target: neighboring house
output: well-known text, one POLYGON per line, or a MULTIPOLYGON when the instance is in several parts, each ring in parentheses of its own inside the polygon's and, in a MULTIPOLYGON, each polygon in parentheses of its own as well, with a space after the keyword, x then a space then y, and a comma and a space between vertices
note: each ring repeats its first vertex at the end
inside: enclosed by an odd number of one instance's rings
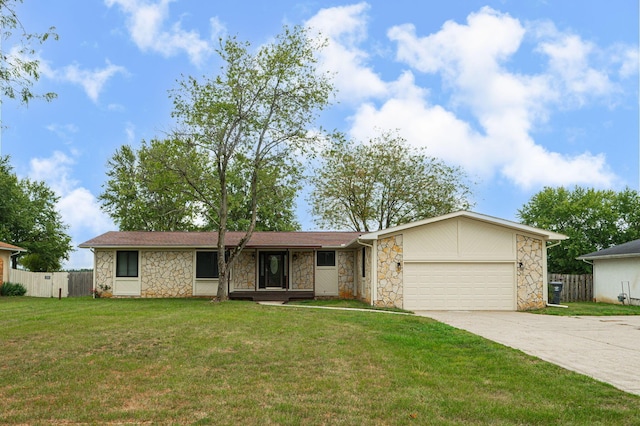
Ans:
POLYGON ((0 285, 5 282, 10 281, 11 257, 21 252, 27 251, 25 249, 6 243, 0 241, 0 285))
MULTIPOLYGON (((418 310, 445 310, 454 309, 477 310, 527 310, 546 306, 546 242, 565 240, 567 236, 467 211, 462 211, 371 233, 339 232, 255 232, 233 267, 228 293, 231 299, 283 300, 329 296, 360 299, 373 305, 418 310)), ((94 250, 94 287, 111 287, 114 296, 153 297, 215 296, 218 283, 216 233, 163 232, 109 232, 79 245, 94 250)), ((245 233, 227 232, 227 247, 233 248, 245 233)))
POLYGON ((615 303, 640 304, 640 239, 577 257, 577 259, 593 263, 593 296, 596 302, 615 303))

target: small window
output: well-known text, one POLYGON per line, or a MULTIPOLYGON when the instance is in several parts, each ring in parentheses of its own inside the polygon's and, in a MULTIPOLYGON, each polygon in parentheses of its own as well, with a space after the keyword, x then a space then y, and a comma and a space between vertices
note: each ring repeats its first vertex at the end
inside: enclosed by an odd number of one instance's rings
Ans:
POLYGON ((117 251, 116 268, 116 277, 138 277, 138 251, 117 251))
POLYGON ((218 265, 218 256, 217 252, 211 251, 200 251, 196 253, 196 278, 219 278, 218 265))
POLYGON ((335 251, 318 251, 317 254, 317 266, 335 266, 335 251))

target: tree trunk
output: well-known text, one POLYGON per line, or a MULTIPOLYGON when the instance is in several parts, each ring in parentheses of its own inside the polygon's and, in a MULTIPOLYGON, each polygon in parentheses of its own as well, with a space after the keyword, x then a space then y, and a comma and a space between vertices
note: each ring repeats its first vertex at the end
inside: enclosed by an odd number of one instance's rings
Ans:
POLYGON ((228 215, 228 201, 226 183, 226 166, 224 158, 218 158, 218 168, 220 187, 220 197, 218 237, 217 249, 218 255, 218 263, 219 281, 216 298, 219 301, 225 301, 228 297, 227 291, 230 272, 225 254, 226 250, 225 244, 228 215))

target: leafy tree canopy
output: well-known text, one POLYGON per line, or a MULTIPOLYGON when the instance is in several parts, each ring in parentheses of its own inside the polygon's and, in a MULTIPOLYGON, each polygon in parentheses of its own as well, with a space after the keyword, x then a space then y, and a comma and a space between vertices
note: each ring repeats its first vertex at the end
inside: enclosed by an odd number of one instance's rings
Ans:
POLYGON ((410 148, 404 139, 393 132, 384 132, 365 143, 350 141, 340 134, 335 135, 329 147, 323 151, 320 165, 312 178, 313 188, 310 198, 313 213, 319 225, 337 229, 351 229, 357 231, 370 231, 386 228, 421 219, 470 208, 470 190, 464 171, 427 155, 424 150, 410 148))
POLYGON ((637 192, 628 188, 619 192, 611 190, 598 190, 576 186, 572 189, 546 187, 534 196, 518 211, 518 215, 523 223, 569 236, 569 240, 563 241, 561 245, 548 249, 548 271, 555 273, 581 274, 591 272, 591 266, 575 259, 576 257, 640 238, 640 198, 637 192))
POLYGON ((0 91, 4 99, 18 99, 21 103, 28 104, 33 98, 40 98, 49 101, 56 97, 56 93, 35 94, 32 90, 33 82, 40 78, 39 62, 34 45, 42 44, 50 38, 58 40, 58 36, 55 32, 55 27, 50 27, 45 33, 29 33, 22 24, 16 12, 16 7, 23 0, 0 0, 0 36, 3 47, 0 57, 0 91), (20 40, 7 49, 6 43, 20 40))
MULTIPOLYGON (((138 150, 126 145, 118 149, 108 163, 108 179, 99 197, 102 207, 119 226, 119 230, 174 231, 214 230, 218 221, 218 207, 220 199, 216 168, 207 155, 177 139, 144 141, 138 150)), ((270 207, 262 209, 255 229, 263 231, 286 231, 299 229, 299 224, 295 221, 294 204, 298 183, 281 173, 283 169, 277 167, 261 171, 261 187, 259 205, 270 207)), ((230 186, 229 202, 230 206, 228 229, 233 230, 246 230, 250 220, 250 201, 247 175, 240 162, 235 162, 227 178, 230 186)))
POLYGON ((63 223, 60 215, 56 208, 56 204, 59 199, 45 183, 26 179, 21 180, 13 173, 12 168, 9 164, 9 157, 0 157, 0 164, 0 226, 0 240, 25 248, 29 251, 19 257, 19 263, 27 269, 37 272, 54 271, 60 270, 62 261, 68 259, 69 254, 72 250, 71 238, 66 232, 68 227, 63 223))

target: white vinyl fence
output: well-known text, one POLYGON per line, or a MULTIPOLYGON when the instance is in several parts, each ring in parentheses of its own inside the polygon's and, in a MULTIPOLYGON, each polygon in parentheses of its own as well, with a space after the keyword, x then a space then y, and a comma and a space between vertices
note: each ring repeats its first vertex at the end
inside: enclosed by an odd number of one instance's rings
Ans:
POLYGON ((61 297, 68 297, 68 288, 69 272, 42 273, 38 273, 20 270, 11 269, 10 274, 9 281, 13 283, 19 283, 25 286, 27 290, 26 296, 39 297, 58 297, 61 288, 61 297))

